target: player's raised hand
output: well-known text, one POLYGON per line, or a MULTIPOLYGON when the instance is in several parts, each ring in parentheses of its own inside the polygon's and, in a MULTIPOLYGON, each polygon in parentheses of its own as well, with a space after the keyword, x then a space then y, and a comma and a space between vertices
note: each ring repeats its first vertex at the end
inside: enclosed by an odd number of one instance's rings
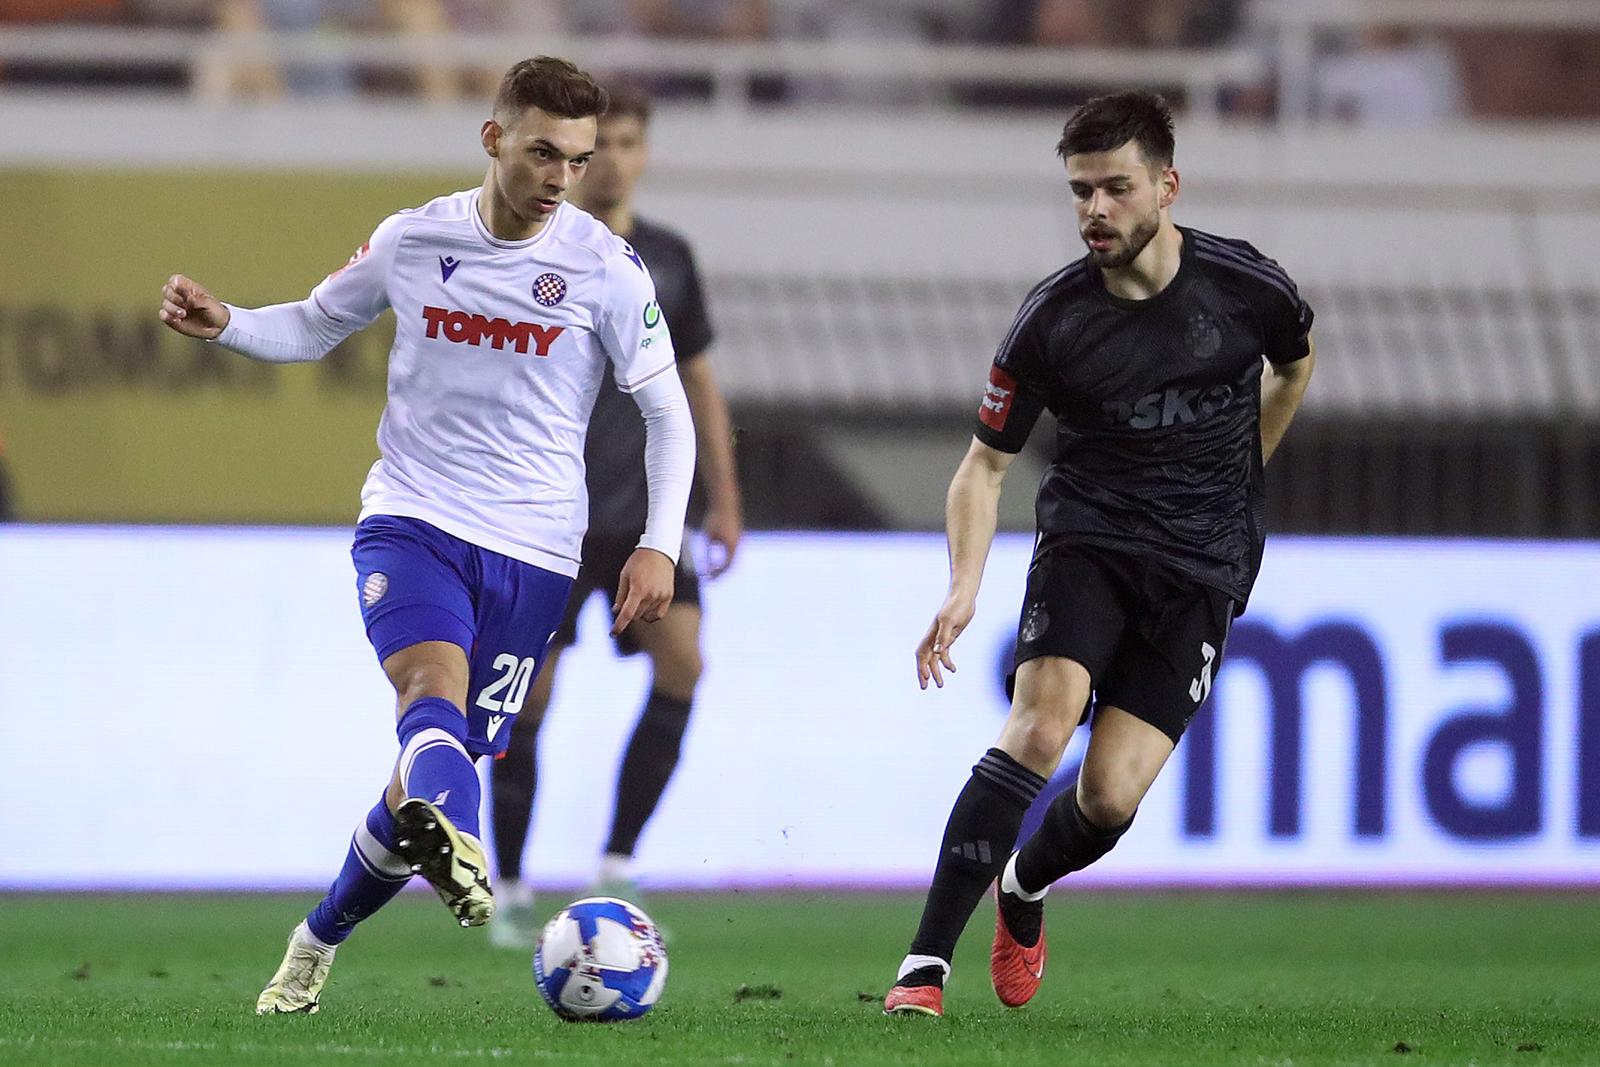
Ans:
POLYGON ((675 587, 675 564, 667 555, 654 549, 638 548, 631 555, 622 570, 616 599, 613 606, 615 620, 611 633, 614 637, 619 635, 637 618, 647 622, 658 622, 670 607, 675 587))
POLYGON ((919 686, 925 690, 930 680, 941 689, 944 683, 941 668, 955 674, 956 667, 950 655, 950 647, 970 623, 975 613, 975 598, 968 595, 952 593, 947 598, 916 649, 919 686))
POLYGON ((162 302, 159 313, 161 321, 176 331, 186 336, 207 340, 214 340, 228 323, 230 316, 228 309, 202 286, 181 274, 174 274, 162 289, 162 302))

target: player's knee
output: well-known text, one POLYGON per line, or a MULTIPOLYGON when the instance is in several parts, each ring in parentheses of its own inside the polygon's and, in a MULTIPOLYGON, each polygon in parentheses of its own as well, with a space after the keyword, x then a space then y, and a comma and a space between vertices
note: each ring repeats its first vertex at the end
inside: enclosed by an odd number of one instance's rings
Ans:
POLYGON ((447 699, 460 710, 461 697, 459 692, 460 682, 457 671, 444 664, 422 663, 408 669, 395 681, 399 705, 402 711, 421 699, 433 697, 447 699))
POLYGON ((1034 713, 1021 715, 1012 734, 1013 743, 1020 750, 1011 753, 1020 763, 1032 768, 1047 766, 1053 769, 1059 761, 1072 732, 1071 724, 1061 722, 1057 716, 1046 714, 1034 713))
POLYGON ((1096 827, 1103 830, 1112 830, 1126 825, 1134 816, 1142 797, 1142 790, 1128 783, 1111 781, 1099 776, 1082 773, 1077 786, 1077 798, 1080 811, 1096 827))
POLYGON ((698 645, 693 643, 686 643, 681 646, 669 648, 653 658, 654 687, 681 700, 691 700, 704 670, 704 664, 698 645))

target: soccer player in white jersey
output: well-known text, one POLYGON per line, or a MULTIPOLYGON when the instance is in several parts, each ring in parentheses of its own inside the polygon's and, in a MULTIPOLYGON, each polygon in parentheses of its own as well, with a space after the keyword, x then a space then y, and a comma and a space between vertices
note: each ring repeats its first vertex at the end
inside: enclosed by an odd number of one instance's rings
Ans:
POLYGON ((649 513, 645 530, 620 577, 614 609, 619 634, 633 619, 660 620, 670 603, 694 463, 694 430, 650 274, 632 248, 566 199, 592 154, 607 95, 589 76, 564 60, 541 57, 519 63, 506 74, 480 138, 490 162, 481 188, 448 195, 385 219, 349 261, 297 303, 248 310, 224 304, 191 279, 176 274, 164 288, 160 319, 182 334, 214 341, 253 358, 279 363, 317 359, 390 307, 397 317, 385 408, 378 430, 380 457, 366 481, 354 544, 355 588, 369 638, 396 693, 400 756, 385 794, 356 828, 343 868, 324 899, 293 932, 282 964, 258 1000, 257 1013, 315 1012, 336 947, 418 873, 431 883, 463 926, 482 925, 494 911, 485 854, 478 837, 480 789, 473 759, 500 752, 559 623, 578 565, 588 515, 582 452, 587 421, 609 359, 618 385, 633 396, 646 422, 649 513))
MULTIPOLYGON (((491 945, 531 950, 539 935, 531 887, 522 881, 522 864, 538 780, 538 737, 564 650, 578 641, 581 609, 592 594, 609 595, 647 517, 647 489, 643 466, 644 428, 633 403, 606 383, 596 401, 584 455, 592 521, 583 546, 583 564, 546 663, 513 725, 509 747, 492 765, 491 804, 499 906, 488 930, 491 945)), ((708 503, 703 516, 708 580, 717 578, 731 566, 743 529, 741 493, 736 471, 729 412, 712 367, 713 326, 696 261, 687 239, 670 228, 635 214, 635 193, 647 167, 652 104, 632 88, 611 86, 609 110, 599 123, 596 156, 574 199, 627 241, 648 265, 671 330, 680 373, 696 427, 699 473, 708 503)), ((595 893, 639 901, 632 875, 635 848, 676 772, 701 673, 702 580, 688 552, 679 560, 673 604, 659 624, 637 623, 612 640, 618 655, 645 654, 650 662, 650 685, 617 771, 611 822, 597 872, 595 893)))

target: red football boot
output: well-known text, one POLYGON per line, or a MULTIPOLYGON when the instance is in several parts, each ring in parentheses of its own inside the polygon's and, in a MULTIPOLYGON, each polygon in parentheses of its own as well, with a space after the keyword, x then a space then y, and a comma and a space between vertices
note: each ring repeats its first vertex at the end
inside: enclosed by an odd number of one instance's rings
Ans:
POLYGON ((1030 947, 1021 945, 1013 936, 1007 924, 1000 898, 1004 891, 997 888, 996 901, 997 911, 995 932, 991 953, 991 978, 994 990, 1002 1003, 1009 1007, 1019 1007, 1027 1003, 1037 993, 1042 980, 1047 954, 1043 915, 1039 915, 1039 933, 1037 941, 1030 947))
POLYGON ((884 1015, 901 1015, 918 1014, 942 1018, 942 987, 937 985, 905 986, 895 985, 887 994, 884 1004, 884 1015))

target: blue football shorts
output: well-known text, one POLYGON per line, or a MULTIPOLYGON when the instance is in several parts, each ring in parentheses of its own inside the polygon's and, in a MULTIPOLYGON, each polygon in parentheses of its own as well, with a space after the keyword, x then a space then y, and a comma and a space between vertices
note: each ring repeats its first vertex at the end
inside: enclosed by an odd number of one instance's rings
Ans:
POLYGON ((475 756, 503 754, 509 741, 512 721, 543 665, 573 585, 573 579, 472 544, 413 517, 373 516, 358 524, 351 552, 356 572, 357 595, 368 637, 381 663, 400 649, 428 640, 454 643, 465 650, 469 665, 467 750, 475 756))

